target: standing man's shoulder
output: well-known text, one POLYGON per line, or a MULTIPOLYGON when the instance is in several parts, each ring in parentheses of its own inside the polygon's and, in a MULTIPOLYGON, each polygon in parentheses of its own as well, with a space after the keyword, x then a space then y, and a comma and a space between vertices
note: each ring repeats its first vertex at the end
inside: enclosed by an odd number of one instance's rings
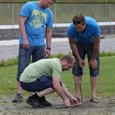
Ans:
POLYGON ((85 17, 86 23, 87 24, 89 25, 93 25, 96 26, 94 25, 98 26, 98 23, 97 22, 94 18, 87 16, 85 17))
POLYGON ((74 36, 76 32, 77 32, 73 23, 71 23, 68 28, 67 32, 67 36, 70 38, 74 36))
POLYGON ((74 24, 72 23, 70 23, 69 28, 73 29, 74 28, 74 24))
POLYGON ((29 16, 30 13, 32 8, 38 3, 35 1, 31 2, 28 2, 23 5, 21 9, 20 14, 22 16, 27 16, 25 17, 29 16))
POLYGON ((51 19, 53 16, 53 14, 50 8, 46 8, 45 11, 45 13, 46 11, 48 15, 51 19))
POLYGON ((99 31, 100 31, 99 34, 101 32, 100 25, 99 27, 98 23, 94 18, 86 16, 86 18, 85 16, 87 26, 88 26, 92 29, 99 31))
POLYGON ((44 9, 49 13, 53 14, 50 8, 48 8, 44 9))
POLYGON ((100 36, 101 32, 101 29, 96 20, 90 17, 85 17, 86 21, 86 23, 89 29, 93 32, 93 36, 96 38, 100 36))

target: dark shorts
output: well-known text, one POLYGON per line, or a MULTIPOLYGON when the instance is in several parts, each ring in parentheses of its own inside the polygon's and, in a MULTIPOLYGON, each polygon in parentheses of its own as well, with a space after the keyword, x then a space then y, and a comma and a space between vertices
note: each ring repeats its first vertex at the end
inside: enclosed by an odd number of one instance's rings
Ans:
MULTIPOLYGON (((80 55, 80 57, 84 60, 86 55, 87 55, 88 61, 89 62, 92 56, 93 51, 93 47, 94 47, 93 43, 88 44, 84 44, 76 42, 78 43, 76 43, 78 50, 78 51, 80 55)), ((99 75, 99 65, 100 65, 99 54, 98 55, 96 58, 98 65, 98 67, 96 69, 92 69, 89 65, 89 69, 90 75, 91 77, 95 77, 99 75)), ((78 64, 79 63, 76 63, 73 68, 72 72, 74 75, 75 76, 79 76, 83 75, 83 68, 80 68, 78 64)))
POLYGON ((48 88, 53 88, 52 81, 52 77, 45 76, 41 76, 41 77, 34 81, 29 83, 21 82, 20 80, 21 87, 25 90, 31 92, 36 92, 41 91, 48 88))

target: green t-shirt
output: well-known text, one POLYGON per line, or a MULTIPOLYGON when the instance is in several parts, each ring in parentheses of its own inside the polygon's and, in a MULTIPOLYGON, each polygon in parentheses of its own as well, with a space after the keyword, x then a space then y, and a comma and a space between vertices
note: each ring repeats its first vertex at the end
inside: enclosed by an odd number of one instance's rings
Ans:
POLYGON ((27 83, 32 82, 39 78, 41 76, 46 75, 44 76, 54 77, 58 77, 60 80, 62 69, 61 64, 59 59, 55 58, 51 58, 53 59, 42 59, 38 61, 31 64, 27 67, 25 69, 21 75, 20 77, 20 81, 25 82, 27 83))

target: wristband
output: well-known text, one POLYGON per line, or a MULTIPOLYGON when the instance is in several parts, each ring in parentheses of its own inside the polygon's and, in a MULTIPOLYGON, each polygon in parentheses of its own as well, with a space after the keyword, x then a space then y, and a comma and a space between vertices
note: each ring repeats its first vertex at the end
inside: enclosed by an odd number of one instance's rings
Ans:
POLYGON ((46 49, 50 50, 52 49, 48 47, 46 49))

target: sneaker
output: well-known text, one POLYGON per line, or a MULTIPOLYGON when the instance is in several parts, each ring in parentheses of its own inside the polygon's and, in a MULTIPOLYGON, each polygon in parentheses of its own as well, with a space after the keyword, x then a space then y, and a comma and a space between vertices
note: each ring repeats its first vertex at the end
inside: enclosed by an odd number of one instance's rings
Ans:
POLYGON ((35 108, 44 108, 44 107, 36 97, 36 95, 33 95, 29 97, 26 101, 27 103, 35 108))
POLYGON ((51 107, 53 105, 47 101, 44 96, 42 97, 40 97, 38 96, 40 100, 40 102, 43 106, 47 107, 51 107))
POLYGON ((21 93, 17 93, 14 100, 11 101, 14 103, 18 103, 23 102, 23 97, 21 93))
POLYGON ((39 97, 35 92, 35 94, 31 96, 31 99, 36 102, 34 103, 38 103, 35 101, 39 101, 37 102, 42 104, 41 105, 45 106, 43 107, 49 107, 53 105, 47 101, 43 95, 43 97, 39 97))

